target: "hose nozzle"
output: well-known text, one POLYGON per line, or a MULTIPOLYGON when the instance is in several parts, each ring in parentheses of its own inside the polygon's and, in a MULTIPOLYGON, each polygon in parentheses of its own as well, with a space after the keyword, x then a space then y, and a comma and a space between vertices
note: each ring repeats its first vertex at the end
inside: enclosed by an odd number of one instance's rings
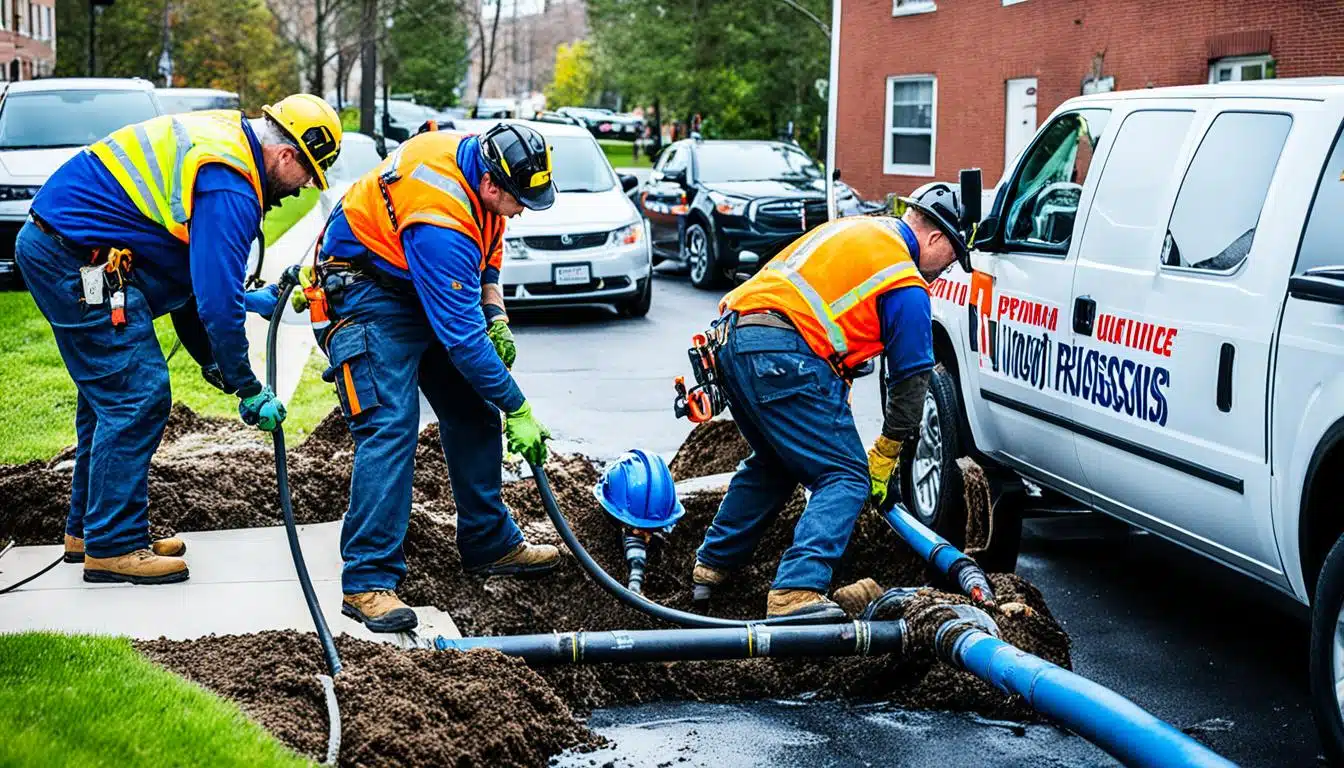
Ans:
POLYGON ((637 594, 642 594, 642 586, 647 560, 647 542, 645 536, 635 533, 627 533, 624 538, 625 557, 629 566, 628 589, 637 594))

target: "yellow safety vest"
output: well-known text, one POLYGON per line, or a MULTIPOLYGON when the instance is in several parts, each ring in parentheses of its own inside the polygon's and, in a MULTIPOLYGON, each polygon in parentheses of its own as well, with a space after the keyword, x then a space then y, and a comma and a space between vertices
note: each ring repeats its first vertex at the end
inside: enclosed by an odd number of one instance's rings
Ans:
POLYGON ((143 215, 165 228, 177 239, 185 243, 189 241, 188 223, 192 212, 192 194, 197 173, 206 163, 222 163, 238 171, 252 184, 260 206, 264 209, 264 196, 260 181, 261 176, 248 139, 241 125, 242 115, 239 111, 219 110, 159 117, 119 129, 89 148, 115 177, 143 215))

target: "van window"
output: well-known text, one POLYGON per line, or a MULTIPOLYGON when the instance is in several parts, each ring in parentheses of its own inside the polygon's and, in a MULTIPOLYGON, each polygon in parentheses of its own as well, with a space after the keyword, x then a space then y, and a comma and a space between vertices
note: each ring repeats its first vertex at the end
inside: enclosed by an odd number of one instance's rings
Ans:
POLYGON ((1004 206, 1004 240, 1008 250, 1025 250, 1066 254, 1072 232, 1082 186, 1086 181, 1094 151, 1104 132, 1110 113, 1104 109, 1086 109, 1060 116, 1043 131, 1025 155, 1004 206))
POLYGON ((1082 248, 1085 256, 1090 260, 1123 267, 1143 267, 1153 271, 1153 259, 1169 216, 1170 189, 1178 174, 1177 160, 1193 121, 1194 112, 1152 110, 1134 112, 1125 119, 1115 136, 1090 207, 1082 248))
POLYGON ((1324 266, 1344 266, 1344 217, 1341 213, 1344 209, 1344 125, 1341 125, 1340 134, 1336 136, 1335 146, 1322 172, 1304 233, 1298 256, 1295 274, 1299 274, 1311 269, 1324 266))
POLYGON ((1197 149, 1178 194, 1163 246, 1161 259, 1164 266, 1223 272, 1238 268, 1250 251, 1263 204, 1292 122, 1291 116, 1281 114, 1228 112, 1217 116, 1197 149))

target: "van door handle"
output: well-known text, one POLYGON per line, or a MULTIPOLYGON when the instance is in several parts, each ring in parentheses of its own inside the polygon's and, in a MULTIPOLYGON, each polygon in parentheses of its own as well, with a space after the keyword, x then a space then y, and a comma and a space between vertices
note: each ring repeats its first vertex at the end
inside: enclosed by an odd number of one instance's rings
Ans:
POLYGON ((1092 335, 1096 312, 1096 301, 1088 296, 1078 296, 1075 301, 1073 325, 1074 332, 1086 336, 1092 335))
POLYGON ((1217 386, 1216 403, 1221 412, 1230 412, 1232 405, 1232 377, 1235 352, 1235 347, 1229 343, 1223 343, 1220 352, 1220 359, 1217 386))

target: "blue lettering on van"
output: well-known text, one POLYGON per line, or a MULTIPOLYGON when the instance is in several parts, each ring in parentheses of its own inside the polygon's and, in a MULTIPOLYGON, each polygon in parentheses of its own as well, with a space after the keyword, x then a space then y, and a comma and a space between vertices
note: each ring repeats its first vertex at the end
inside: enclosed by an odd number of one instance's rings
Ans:
POLYGON ((1055 366, 1052 385, 1056 391, 1132 417, 1162 426, 1167 423, 1169 412, 1167 396, 1171 378, 1169 369, 1103 353, 1078 345, 1059 344, 1056 349, 1055 366))

